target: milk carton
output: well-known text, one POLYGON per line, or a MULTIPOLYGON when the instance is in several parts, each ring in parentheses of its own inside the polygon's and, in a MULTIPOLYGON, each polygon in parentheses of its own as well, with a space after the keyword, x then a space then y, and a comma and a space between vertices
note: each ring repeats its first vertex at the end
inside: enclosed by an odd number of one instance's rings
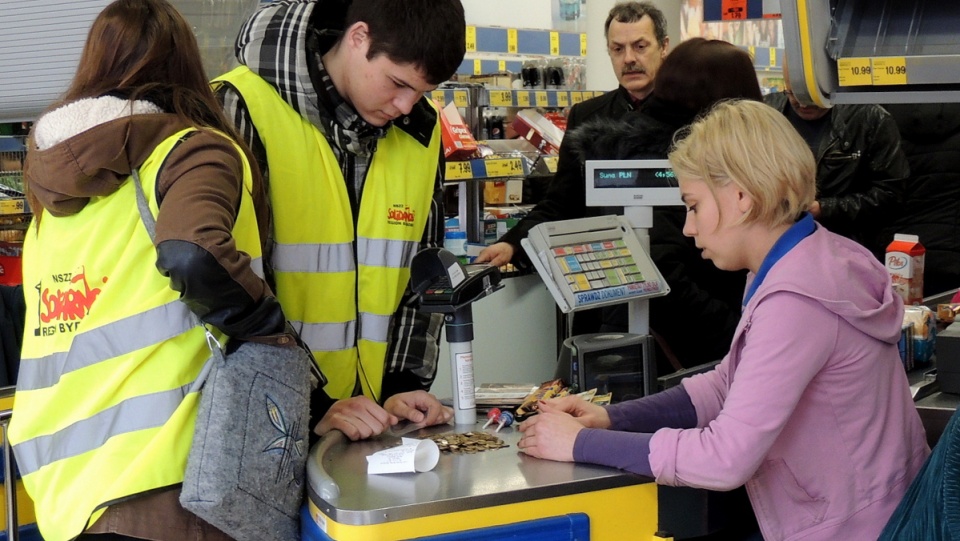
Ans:
POLYGON ((921 304, 923 296, 923 277, 925 250, 917 235, 895 234, 893 242, 886 248, 885 264, 895 290, 903 299, 905 304, 910 305, 921 304))

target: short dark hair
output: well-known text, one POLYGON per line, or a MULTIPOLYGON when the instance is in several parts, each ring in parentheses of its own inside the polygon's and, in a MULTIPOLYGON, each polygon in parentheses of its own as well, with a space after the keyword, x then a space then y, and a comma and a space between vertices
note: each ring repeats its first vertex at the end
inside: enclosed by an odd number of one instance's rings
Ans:
POLYGON ((693 115, 701 113, 719 101, 727 99, 746 99, 759 101, 763 99, 753 62, 749 54, 744 50, 726 41, 696 37, 681 42, 666 57, 657 72, 653 94, 661 103, 670 104, 693 115))
POLYGON ((661 10, 649 2, 625 2, 616 4, 610 11, 604 25, 604 36, 608 37, 610 24, 615 20, 621 23, 630 23, 637 22, 645 16, 649 16, 653 22, 655 34, 658 44, 662 47, 664 46, 667 38, 667 24, 665 16, 661 10))
POLYGON ((345 29, 358 22, 365 22, 369 27, 370 45, 367 57, 371 59, 380 54, 385 54, 391 61, 401 64, 412 64, 420 69, 429 83, 438 84, 449 79, 461 65, 465 52, 465 21, 464 10, 460 0, 365 0, 353 1, 347 13, 345 29))

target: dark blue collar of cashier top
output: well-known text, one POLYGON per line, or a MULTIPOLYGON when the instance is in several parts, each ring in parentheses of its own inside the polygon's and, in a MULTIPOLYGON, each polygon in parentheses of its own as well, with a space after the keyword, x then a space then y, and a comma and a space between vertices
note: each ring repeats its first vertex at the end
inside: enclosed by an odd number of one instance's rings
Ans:
POLYGON ((810 213, 804 212, 799 220, 786 231, 775 243, 763 261, 743 300, 742 308, 743 310, 763 281, 767 273, 776 263, 802 240, 814 232, 816 227, 813 217, 810 213))

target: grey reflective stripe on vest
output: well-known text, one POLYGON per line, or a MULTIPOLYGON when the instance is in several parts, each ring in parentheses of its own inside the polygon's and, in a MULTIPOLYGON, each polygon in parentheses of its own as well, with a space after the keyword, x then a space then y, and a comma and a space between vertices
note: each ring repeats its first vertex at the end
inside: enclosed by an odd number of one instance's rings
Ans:
POLYGON ((41 358, 28 358, 21 361, 17 387, 19 391, 31 391, 52 387, 66 374, 140 349, 147 346, 163 342, 190 330, 195 325, 189 317, 188 308, 179 299, 166 304, 76 335, 68 351, 49 355, 41 358))
POLYGON ((272 261, 275 270, 279 272, 349 272, 355 270, 352 243, 332 244, 288 244, 276 243, 273 250, 272 261))
POLYGON ((387 316, 368 313, 360 313, 361 327, 361 338, 370 341, 387 343, 388 339, 389 328, 391 316, 387 316))
POLYGON ((28 475, 47 465, 97 449, 112 437, 141 430, 156 428, 165 424, 181 403, 186 395, 191 384, 166 391, 133 397, 83 420, 74 423, 52 434, 37 437, 14 445, 18 466, 21 474, 28 475))
POLYGON ((358 264, 375 267, 400 268, 408 268, 419 247, 419 242, 382 239, 372 239, 361 237, 357 239, 358 253, 358 264))
POLYGON ((265 274, 263 266, 263 261, 261 257, 251 258, 250 269, 260 278, 265 280, 265 274))
MULTIPOLYGON (((308 345, 311 351, 324 352, 340 351, 353 348, 356 342, 356 321, 332 323, 305 323, 298 321, 291 321, 291 325, 298 330, 302 340, 308 345)), ((360 337, 366 340, 385 343, 388 341, 391 316, 366 313, 360 313, 361 328, 360 337)))
POLYGON ((307 344, 312 351, 340 351, 352 348, 355 342, 356 326, 356 321, 332 323, 306 323, 298 321, 290 321, 291 325, 298 330, 302 340, 307 344))

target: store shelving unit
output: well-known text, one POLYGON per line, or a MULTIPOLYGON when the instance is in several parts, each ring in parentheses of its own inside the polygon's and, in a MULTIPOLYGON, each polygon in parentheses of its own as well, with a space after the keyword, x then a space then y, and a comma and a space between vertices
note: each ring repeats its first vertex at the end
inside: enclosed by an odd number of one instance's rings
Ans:
POLYGON ((960 47, 956 39, 956 29, 960 27, 960 3, 931 0, 782 0, 781 5, 787 56, 801 61, 791 61, 788 66, 794 92, 802 101, 827 106, 834 103, 887 103, 960 102, 960 47))
POLYGON ((468 25, 466 31, 466 55, 456 73, 463 75, 480 74, 509 71, 515 73, 520 73, 524 57, 582 57, 586 56, 586 33, 524 29, 501 27, 484 27, 468 25))
POLYGON ((22 252, 22 242, 31 217, 31 212, 23 193, 22 166, 25 155, 24 136, 0 136, 0 284, 9 285, 18 285, 21 281, 20 260, 22 252))

